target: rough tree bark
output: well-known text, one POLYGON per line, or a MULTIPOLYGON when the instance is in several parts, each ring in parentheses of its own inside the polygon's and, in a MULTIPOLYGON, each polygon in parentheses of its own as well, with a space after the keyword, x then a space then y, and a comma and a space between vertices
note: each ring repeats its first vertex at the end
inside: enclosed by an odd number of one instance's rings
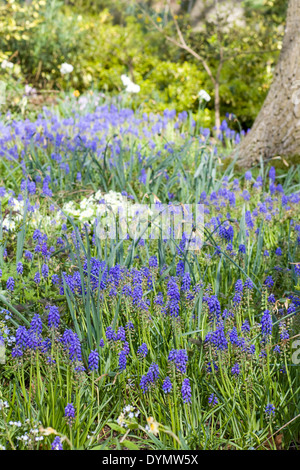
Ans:
POLYGON ((264 159, 276 156, 294 156, 299 155, 299 164, 300 162, 300 0, 289 0, 285 33, 278 63, 275 69, 273 82, 262 108, 251 130, 246 137, 241 143, 238 149, 238 157, 240 165, 245 167, 249 167, 259 161, 262 156, 264 159))

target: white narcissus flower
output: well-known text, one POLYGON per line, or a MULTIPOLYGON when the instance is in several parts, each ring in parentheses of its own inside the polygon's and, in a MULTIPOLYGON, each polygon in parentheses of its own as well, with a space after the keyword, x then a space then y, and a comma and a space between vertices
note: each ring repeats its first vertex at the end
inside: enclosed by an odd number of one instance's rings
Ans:
POLYGON ((73 70, 73 66, 70 64, 66 63, 62 63, 60 67, 60 71, 62 75, 68 74, 72 72, 73 70))
POLYGON ((79 218, 80 221, 90 220, 93 217, 95 217, 95 211, 91 206, 80 213, 79 218))
POLYGON ((206 91, 202 89, 198 94, 199 99, 201 100, 205 100, 206 102, 210 101, 211 97, 210 96, 206 91))
POLYGON ((148 417, 147 419, 148 425, 146 426, 146 430, 148 430, 148 432, 153 433, 155 436, 158 435, 159 431, 159 423, 155 421, 153 417, 148 417))
POLYGON ((84 210, 85 209, 87 208, 90 202, 89 199, 86 198, 82 200, 79 205, 80 205, 80 208, 84 210))
POLYGON ((131 82, 131 80, 127 75, 123 74, 121 76, 121 80, 124 86, 128 86, 131 82))
POLYGON ((140 86, 132 82, 130 78, 126 75, 122 74, 121 77, 122 82, 125 87, 125 91, 129 93, 139 93, 140 89, 140 86))
POLYGON ((126 92, 131 93, 139 93, 140 91, 140 86, 131 82, 126 88, 126 92))
POLYGON ((14 230, 16 226, 15 222, 11 220, 8 220, 4 219, 2 226, 7 230, 14 230))

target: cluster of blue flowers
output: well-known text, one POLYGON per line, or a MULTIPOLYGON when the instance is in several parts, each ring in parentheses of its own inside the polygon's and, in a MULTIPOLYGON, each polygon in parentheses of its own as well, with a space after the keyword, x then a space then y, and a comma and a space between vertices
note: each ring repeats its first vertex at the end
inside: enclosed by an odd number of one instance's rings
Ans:
POLYGON ((144 393, 148 391, 151 386, 155 386, 156 382, 158 379, 160 374, 158 365, 156 363, 152 363, 149 368, 148 373, 142 376, 140 382, 140 386, 143 392, 144 393))
POLYGON ((187 369, 187 365, 188 359, 187 351, 185 349, 175 350, 177 349, 172 349, 169 354, 168 359, 169 362, 173 362, 177 370, 183 374, 185 374, 187 369))

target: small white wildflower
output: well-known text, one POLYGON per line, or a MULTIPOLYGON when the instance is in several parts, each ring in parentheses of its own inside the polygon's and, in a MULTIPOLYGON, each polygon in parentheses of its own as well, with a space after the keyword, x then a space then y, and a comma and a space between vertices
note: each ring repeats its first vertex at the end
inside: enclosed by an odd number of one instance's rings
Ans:
POLYGON ((124 413, 121 413, 117 420, 117 422, 122 428, 125 424, 125 418, 124 413))
POLYGON ((19 421, 17 422, 11 421, 10 420, 8 424, 12 426, 14 426, 21 427, 22 425, 23 424, 19 421))
POLYGON ((205 100, 207 102, 211 100, 211 98, 209 94, 204 90, 203 89, 199 91, 198 96, 200 100, 205 100))
POLYGON ((66 63, 62 63, 60 67, 60 71, 62 75, 68 74, 72 72, 73 70, 73 66, 70 64, 66 63))
POLYGON ((2 69, 11 69, 15 66, 14 65, 12 62, 8 61, 6 59, 2 61, 1 66, 2 69))
POLYGON ((7 408, 9 408, 8 402, 6 401, 0 400, 0 410, 7 408))

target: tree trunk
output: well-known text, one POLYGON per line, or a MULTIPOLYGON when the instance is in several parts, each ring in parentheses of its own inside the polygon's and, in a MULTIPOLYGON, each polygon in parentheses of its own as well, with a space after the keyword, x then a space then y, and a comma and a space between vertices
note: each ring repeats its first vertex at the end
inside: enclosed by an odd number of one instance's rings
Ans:
POLYGON ((294 156, 299 155, 299 163, 300 161, 300 0, 290 0, 288 7, 286 27, 279 61, 275 69, 273 82, 266 99, 260 112, 256 119, 252 129, 243 140, 237 150, 240 164, 245 167, 249 167, 259 161, 260 157, 267 158, 278 156, 294 156))

